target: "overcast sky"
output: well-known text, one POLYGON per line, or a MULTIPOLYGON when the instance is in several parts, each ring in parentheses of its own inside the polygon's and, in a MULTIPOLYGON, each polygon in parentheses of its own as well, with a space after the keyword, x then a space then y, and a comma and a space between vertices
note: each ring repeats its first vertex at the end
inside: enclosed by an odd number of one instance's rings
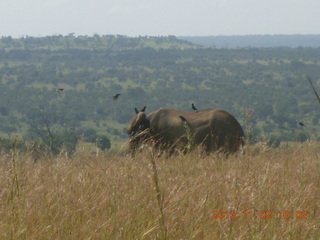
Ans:
POLYGON ((245 35, 250 34, 320 34, 320 0, 0 0, 0 36, 20 37, 25 36, 40 36, 75 33, 75 35, 112 34, 118 34, 130 36, 164 36, 168 35, 183 36, 245 35))

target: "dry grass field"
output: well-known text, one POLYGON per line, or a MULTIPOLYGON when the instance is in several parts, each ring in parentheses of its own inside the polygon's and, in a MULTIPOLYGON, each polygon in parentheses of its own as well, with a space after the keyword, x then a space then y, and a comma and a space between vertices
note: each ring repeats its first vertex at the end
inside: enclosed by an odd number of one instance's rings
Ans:
POLYGON ((306 143, 293 147, 283 147, 279 149, 269 149, 262 145, 248 148, 245 154, 238 154, 225 158, 217 154, 203 156, 195 152, 188 155, 181 155, 168 158, 156 157, 148 150, 137 155, 133 158, 124 156, 103 154, 97 156, 80 149, 71 159, 62 155, 55 157, 44 156, 36 162, 32 160, 32 154, 9 153, 1 155, 0 166, 0 239, 144 239, 313 239, 320 239, 320 146, 316 143, 306 143))

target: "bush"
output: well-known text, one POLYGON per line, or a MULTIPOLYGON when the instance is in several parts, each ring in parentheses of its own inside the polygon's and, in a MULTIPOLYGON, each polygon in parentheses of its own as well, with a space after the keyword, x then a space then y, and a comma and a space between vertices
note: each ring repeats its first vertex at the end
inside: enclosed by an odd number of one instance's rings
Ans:
POLYGON ((302 142, 303 142, 307 141, 310 137, 308 133, 307 132, 299 131, 295 136, 295 141, 302 142))
POLYGON ((80 137, 79 134, 73 131, 65 131, 67 132, 63 132, 59 137, 61 142, 62 142, 62 146, 66 148, 66 149, 70 154, 74 152, 76 148, 76 146, 80 137))
POLYGON ((97 135, 96 142, 97 147, 98 147, 103 150, 108 149, 110 149, 111 145, 110 139, 108 137, 101 135, 97 135))
POLYGON ((278 136, 274 136, 275 135, 271 136, 271 137, 268 142, 267 141, 268 146, 276 148, 280 146, 281 142, 280 138, 278 136))

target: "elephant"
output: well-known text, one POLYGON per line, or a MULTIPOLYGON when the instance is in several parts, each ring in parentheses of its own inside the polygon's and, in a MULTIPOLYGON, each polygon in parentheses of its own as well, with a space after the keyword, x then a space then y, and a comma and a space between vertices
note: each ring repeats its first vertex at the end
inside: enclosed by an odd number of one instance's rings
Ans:
POLYGON ((157 110, 146 115, 144 111, 137 112, 132 119, 128 129, 128 134, 130 138, 129 143, 129 151, 134 153, 138 147, 147 142, 153 142, 153 146, 161 151, 167 151, 172 153, 176 150, 180 151, 186 151, 188 147, 201 146, 205 152, 210 153, 218 150, 227 153, 231 153, 236 152, 239 148, 245 144, 243 130, 241 126, 234 116, 224 110, 211 108, 194 112, 188 112, 167 108, 161 108, 157 110))

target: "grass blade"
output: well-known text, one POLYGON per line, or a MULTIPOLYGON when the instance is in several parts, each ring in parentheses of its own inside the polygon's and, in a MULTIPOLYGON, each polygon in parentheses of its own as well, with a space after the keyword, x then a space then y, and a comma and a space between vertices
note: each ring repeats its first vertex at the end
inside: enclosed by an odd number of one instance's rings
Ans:
POLYGON ((311 80, 311 79, 307 73, 306 77, 307 75, 307 80, 308 80, 314 92, 314 93, 316 96, 318 100, 318 101, 320 105, 320 98, 311 80))

